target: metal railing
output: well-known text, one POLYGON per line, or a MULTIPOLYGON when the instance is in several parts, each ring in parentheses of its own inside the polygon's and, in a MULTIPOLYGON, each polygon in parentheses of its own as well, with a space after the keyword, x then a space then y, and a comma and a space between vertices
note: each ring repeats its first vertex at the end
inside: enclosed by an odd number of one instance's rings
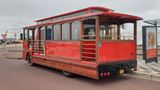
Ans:
MULTIPOLYGON (((126 36, 118 35, 120 36, 116 35, 99 35, 100 40, 134 40, 134 36, 126 36)), ((83 34, 82 39, 87 40, 87 39, 91 40, 95 40, 96 39, 96 35, 84 35, 83 34)))
POLYGON ((44 47, 45 43, 43 40, 30 40, 28 41, 29 43, 29 48, 32 48, 33 52, 36 53, 44 54, 45 46, 44 47))

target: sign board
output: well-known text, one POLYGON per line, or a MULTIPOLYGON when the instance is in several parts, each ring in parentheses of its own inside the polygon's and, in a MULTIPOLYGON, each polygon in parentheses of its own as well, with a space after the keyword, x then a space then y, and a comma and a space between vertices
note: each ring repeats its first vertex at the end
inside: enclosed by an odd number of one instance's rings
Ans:
POLYGON ((4 38, 2 39, 6 39, 7 35, 8 34, 2 34, 0 35, 4 38))
POLYGON ((157 62, 157 28, 154 26, 143 26, 143 59, 144 59, 146 63, 153 62, 153 61, 157 62))

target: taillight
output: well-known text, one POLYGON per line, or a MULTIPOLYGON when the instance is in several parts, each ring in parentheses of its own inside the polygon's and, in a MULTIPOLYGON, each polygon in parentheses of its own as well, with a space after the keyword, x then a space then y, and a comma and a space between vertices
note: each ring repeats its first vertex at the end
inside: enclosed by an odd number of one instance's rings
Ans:
POLYGON ((110 76, 111 75, 110 72, 107 72, 107 76, 110 76))
POLYGON ((111 75, 110 72, 104 72, 99 74, 101 75, 99 76, 104 77, 109 77, 111 75))
POLYGON ((99 76, 104 77, 104 74, 102 73, 99 74, 101 75, 99 76))

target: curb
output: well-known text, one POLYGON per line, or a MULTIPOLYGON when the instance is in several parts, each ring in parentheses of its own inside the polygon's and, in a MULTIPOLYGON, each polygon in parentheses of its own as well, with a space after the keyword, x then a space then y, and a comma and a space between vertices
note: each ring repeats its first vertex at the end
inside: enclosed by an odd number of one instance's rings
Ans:
POLYGON ((23 50, 8 50, 8 52, 23 52, 23 50))
POLYGON ((9 57, 5 57, 3 58, 10 59, 21 60, 23 59, 21 58, 17 58, 9 57))
POLYGON ((160 75, 155 74, 151 74, 137 71, 136 72, 130 73, 129 76, 131 76, 139 78, 151 80, 160 82, 160 75))

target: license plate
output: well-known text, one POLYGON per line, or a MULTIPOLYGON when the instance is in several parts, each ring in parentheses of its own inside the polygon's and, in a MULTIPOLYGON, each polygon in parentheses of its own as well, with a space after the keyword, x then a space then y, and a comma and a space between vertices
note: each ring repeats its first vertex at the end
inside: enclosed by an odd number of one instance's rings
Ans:
POLYGON ((120 74, 124 74, 124 69, 121 69, 120 72, 120 74))

